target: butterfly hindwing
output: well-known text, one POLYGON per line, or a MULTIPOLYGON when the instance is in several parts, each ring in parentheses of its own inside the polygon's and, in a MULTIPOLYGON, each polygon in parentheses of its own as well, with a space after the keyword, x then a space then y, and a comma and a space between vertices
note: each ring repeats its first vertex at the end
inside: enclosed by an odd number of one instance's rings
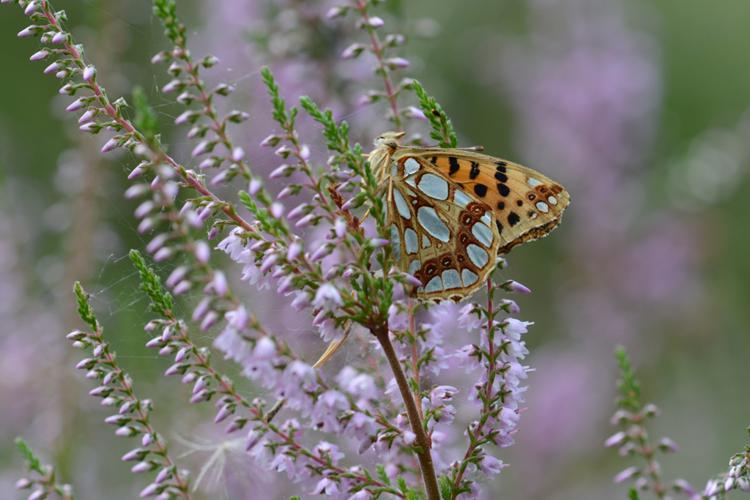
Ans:
POLYGON ((404 154, 392 156, 386 192, 391 238, 399 267, 418 278, 424 284, 416 292, 417 296, 427 299, 462 298, 469 295, 481 286, 494 267, 500 243, 499 233, 494 223, 494 214, 490 206, 464 192, 463 188, 423 158, 404 154))

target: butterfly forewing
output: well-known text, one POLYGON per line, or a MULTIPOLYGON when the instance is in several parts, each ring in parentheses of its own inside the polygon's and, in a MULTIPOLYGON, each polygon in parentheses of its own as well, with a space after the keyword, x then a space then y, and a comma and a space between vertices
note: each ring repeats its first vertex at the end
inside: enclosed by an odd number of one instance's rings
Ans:
POLYGON ((469 295, 480 287, 495 266, 500 240, 492 209, 488 205, 465 192, 461 185, 455 183, 421 156, 393 155, 388 178, 387 196, 388 218, 395 254, 401 268, 419 279, 424 285, 415 291, 418 297, 429 299, 451 298, 458 300, 469 295))
POLYGON ((515 246, 547 235, 560 221, 563 212, 569 203, 569 194, 562 186, 536 171, 520 165, 486 155, 454 149, 429 148, 411 151, 413 156, 429 163, 430 167, 446 175, 451 183, 471 196, 485 203, 492 208, 501 242, 499 253, 506 253, 515 246))

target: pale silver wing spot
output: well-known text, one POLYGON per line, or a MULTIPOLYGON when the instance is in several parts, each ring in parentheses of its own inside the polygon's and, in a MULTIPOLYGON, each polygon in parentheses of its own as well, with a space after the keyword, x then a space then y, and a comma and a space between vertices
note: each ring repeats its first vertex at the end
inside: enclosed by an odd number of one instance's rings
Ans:
POLYGON ((394 178, 398 176, 398 165, 396 162, 392 162, 391 167, 391 177, 394 178))
POLYGON ((437 239, 447 243, 450 238, 450 231, 448 227, 438 216, 434 208, 423 206, 418 209, 417 218, 422 227, 431 235, 437 239))
POLYGON ((557 205, 558 202, 555 196, 549 196, 547 199, 547 200, 549 204, 554 206, 557 205))
POLYGON ((416 160, 412 158, 408 158, 404 163, 405 172, 405 176, 412 175, 420 169, 420 164, 416 160))
POLYGON ((431 245, 431 241, 428 236, 423 234, 422 237, 422 248, 429 248, 431 245))
POLYGON ((491 214, 488 210, 481 218, 481 219, 487 226, 491 226, 492 222, 492 219, 491 214))
POLYGON ((478 275, 468 269, 463 269, 461 274, 464 286, 469 286, 478 281, 478 275))
POLYGON ((419 248, 418 243, 418 237, 416 232, 412 228, 407 228, 404 233, 404 240, 407 254, 413 254, 417 253, 419 248))
POLYGON ((448 183, 442 178, 434 174, 426 173, 420 179, 418 183, 418 187, 423 193, 432 198, 439 200, 447 200, 449 191, 448 183))
POLYGON ((390 225, 391 240, 392 246, 395 259, 399 261, 401 254, 401 248, 400 235, 398 229, 395 225, 390 225))
POLYGON ((475 223, 472 227, 472 234, 482 243, 487 247, 491 247, 493 237, 492 232, 490 228, 484 224, 480 223, 475 223))
POLYGON ((460 190, 456 190, 454 196, 454 202, 463 209, 472 201, 470 197, 460 190))
POLYGON ((400 191, 400 190, 394 188, 393 195, 397 210, 401 217, 407 220, 410 220, 411 214, 407 203, 400 191))
POLYGON ((455 269, 446 269, 442 274, 442 278, 445 290, 446 289, 460 288, 462 285, 459 275, 458 271, 455 269))
POLYGON ((542 184, 542 181, 539 180, 535 178, 528 178, 527 183, 532 188, 542 184))
POLYGON ((416 181, 414 177, 410 177, 405 179, 405 182, 411 186, 415 188, 417 187, 416 185, 416 181))
POLYGON ((541 202, 541 201, 536 203, 536 208, 543 213, 547 213, 549 211, 549 207, 545 202, 541 202))
POLYGON ((442 280, 440 276, 435 276, 430 280, 424 288, 424 291, 427 293, 443 290, 443 285, 442 280))
POLYGON ((489 259, 489 255, 485 250, 478 246, 474 244, 469 244, 467 247, 469 258, 475 266, 479 268, 483 268, 487 263, 489 259))
POLYGON ((418 272, 421 267, 421 263, 419 259, 415 259, 410 262, 408 269, 408 273, 412 275, 414 275, 418 272))

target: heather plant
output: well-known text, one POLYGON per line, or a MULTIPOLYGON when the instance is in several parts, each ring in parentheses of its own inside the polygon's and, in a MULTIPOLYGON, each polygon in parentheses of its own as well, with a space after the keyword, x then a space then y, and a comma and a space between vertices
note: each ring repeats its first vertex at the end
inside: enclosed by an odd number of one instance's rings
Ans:
MULTIPOLYGON (((126 151, 131 160, 125 197, 139 201, 134 213, 138 233, 149 239, 143 250, 129 253, 152 317, 144 326, 148 347, 169 360, 163 373, 190 386, 188 401, 213 406, 213 421, 244 448, 259 469, 286 475, 301 496, 320 495, 354 498, 449 499, 480 496, 483 485, 506 468, 500 449, 512 446, 523 408, 527 375, 525 334, 532 323, 518 319, 519 307, 508 295, 531 291, 505 276, 506 262, 501 259, 483 294, 461 304, 416 301, 407 292, 420 281, 398 268, 385 226, 386 213, 378 182, 355 131, 329 108, 354 109, 351 101, 385 108, 376 114, 382 128, 407 132, 409 142, 422 142, 423 131, 441 147, 455 147, 459 141, 447 113, 419 82, 401 75, 410 62, 396 52, 407 40, 399 33, 387 33, 377 0, 354 0, 314 14, 300 6, 301 18, 311 20, 303 36, 314 38, 322 22, 351 40, 340 57, 372 66, 375 77, 357 97, 349 81, 337 100, 321 104, 308 96, 291 105, 284 88, 269 67, 259 71, 271 104, 272 130, 260 130, 247 111, 224 109, 235 88, 230 82, 209 85, 205 74, 221 62, 211 55, 194 55, 174 0, 153 0, 154 13, 163 25, 169 46, 151 60, 167 69, 161 91, 182 107, 174 121, 191 145, 183 158, 166 146, 155 110, 142 90, 134 87, 130 99, 110 97, 103 85, 106 79, 67 28, 67 16, 45 0, 16 0, 32 24, 18 33, 21 38, 38 37, 42 47, 30 57, 45 64, 44 73, 61 80, 59 93, 70 98, 66 110, 77 115, 81 133, 106 135, 100 152, 126 151), (284 313, 298 316, 319 339, 316 351, 300 349, 299 334, 268 327, 267 314, 246 299, 248 288, 274 291, 284 303, 284 313), (275 167, 267 173, 251 160, 264 147, 273 152, 275 167), (234 136, 247 128, 259 134, 257 148, 234 136), (357 348, 358 356, 334 354, 339 348, 357 348), (237 365, 231 370, 214 359, 218 354, 237 365), (299 126, 302 119, 316 124, 316 130, 299 126)), ((87 355, 75 365, 97 384, 90 392, 108 411, 105 422, 114 426, 116 435, 140 440, 121 460, 132 463, 131 472, 147 477, 140 496, 191 498, 200 484, 177 454, 166 430, 158 431, 151 418, 158 405, 135 394, 137 381, 122 367, 81 284, 73 287, 84 329, 71 332, 67 338, 87 355)), ((617 479, 638 478, 637 486, 664 498, 667 492, 642 421, 654 412, 641 402, 627 359, 622 354, 623 396, 618 422, 626 427, 607 442, 645 457, 646 467, 626 470, 617 479)), ((38 499, 54 493, 72 499, 72 492, 20 442, 32 475, 18 483, 38 499)), ((747 485, 747 453, 733 457, 730 470, 709 484, 705 494, 710 498, 747 485)), ((340 89, 336 72, 329 72, 321 86, 340 89)), ((283 50, 285 59, 295 56, 294 46, 283 50)), ((689 484, 674 482, 675 487, 690 493, 689 484)), ((658 446, 671 449, 671 442, 662 440, 658 446)))

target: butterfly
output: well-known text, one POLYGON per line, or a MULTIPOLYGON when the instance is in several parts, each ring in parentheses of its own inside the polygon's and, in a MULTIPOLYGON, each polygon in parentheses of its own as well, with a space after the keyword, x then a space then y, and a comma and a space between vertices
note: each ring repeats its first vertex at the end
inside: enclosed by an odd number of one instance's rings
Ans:
MULTIPOLYGON (((471 150, 454 148, 419 148, 399 145, 404 132, 385 132, 375 140, 375 148, 367 157, 381 187, 386 203, 386 225, 390 234, 393 251, 400 269, 416 277, 423 284, 412 292, 418 299, 438 301, 448 299, 458 302, 477 291, 495 268, 498 255, 505 254, 518 245, 545 236, 559 224, 563 213, 570 201, 569 193, 559 184, 532 169, 471 150)), ((331 343, 313 367, 320 368, 339 350, 349 335, 348 325, 343 337, 331 343)))
POLYGON ((496 265, 498 255, 506 254, 516 246, 545 236, 559 224, 563 213, 570 201, 570 195, 561 185, 536 171, 518 164, 466 149, 433 147, 421 148, 399 145, 404 132, 385 132, 375 140, 375 148, 367 158, 381 186, 386 203, 386 223, 395 257, 400 269, 416 277, 423 284, 414 291, 417 298, 427 300, 451 299, 457 302, 469 296, 481 287, 496 265))

